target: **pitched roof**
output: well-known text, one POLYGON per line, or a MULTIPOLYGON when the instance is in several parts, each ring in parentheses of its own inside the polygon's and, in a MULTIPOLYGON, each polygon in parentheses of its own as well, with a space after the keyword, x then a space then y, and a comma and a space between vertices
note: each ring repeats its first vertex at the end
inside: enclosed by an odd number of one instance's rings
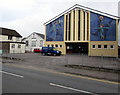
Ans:
POLYGON ((23 40, 22 41, 26 39, 26 37, 25 37, 21 39, 23 40))
POLYGON ((22 37, 19 33, 14 30, 5 28, 1 28, 0 26, 0 35, 6 35, 18 37, 22 37))
POLYGON ((72 10, 76 9, 77 8, 81 10, 93 12, 99 14, 110 17, 111 18, 116 19, 120 19, 120 17, 109 14, 101 11, 97 10, 87 7, 77 4, 75 4, 75 5, 66 10, 55 17, 43 24, 46 25, 58 18, 63 15, 70 12, 72 10))
POLYGON ((40 37, 44 39, 44 34, 34 32, 28 36, 23 38, 22 41, 26 39, 32 35, 34 33, 38 35, 40 37))
POLYGON ((44 39, 44 34, 36 33, 37 35, 44 39))

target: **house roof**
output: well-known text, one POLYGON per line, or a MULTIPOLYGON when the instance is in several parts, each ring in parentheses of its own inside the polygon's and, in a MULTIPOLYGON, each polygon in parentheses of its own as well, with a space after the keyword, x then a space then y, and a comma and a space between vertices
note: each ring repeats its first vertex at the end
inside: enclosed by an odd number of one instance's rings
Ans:
POLYGON ((36 33, 37 35, 44 39, 44 34, 36 33))
POLYGON ((51 22, 63 15, 70 12, 72 10, 76 9, 76 8, 81 10, 93 12, 99 14, 109 17, 115 19, 120 19, 120 17, 109 14, 101 11, 97 10, 87 7, 77 4, 75 4, 75 5, 66 10, 53 18, 45 23, 43 24, 45 25, 49 24, 51 22))
POLYGON ((18 37, 22 37, 19 33, 14 30, 5 28, 1 28, 0 26, 0 35, 5 35, 18 37))
POLYGON ((33 33, 29 35, 29 36, 25 37, 22 39, 22 41, 28 38, 29 37, 31 36, 30 35, 32 35, 34 33, 36 34, 43 39, 44 39, 44 34, 33 32, 33 33))

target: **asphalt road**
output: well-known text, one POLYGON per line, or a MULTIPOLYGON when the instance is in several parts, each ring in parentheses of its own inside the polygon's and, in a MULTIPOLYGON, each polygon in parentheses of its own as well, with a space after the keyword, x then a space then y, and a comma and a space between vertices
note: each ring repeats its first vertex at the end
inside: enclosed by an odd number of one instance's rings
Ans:
POLYGON ((28 67, 24 68, 18 66, 4 65, 2 67, 2 71, 0 71, 1 74, 2 72, 2 93, 86 93, 92 95, 97 94, 99 95, 105 93, 118 93, 118 84, 114 83, 115 82, 110 82, 102 80, 98 80, 96 79, 79 76, 56 72, 52 72, 48 70, 37 69, 27 68, 28 67))

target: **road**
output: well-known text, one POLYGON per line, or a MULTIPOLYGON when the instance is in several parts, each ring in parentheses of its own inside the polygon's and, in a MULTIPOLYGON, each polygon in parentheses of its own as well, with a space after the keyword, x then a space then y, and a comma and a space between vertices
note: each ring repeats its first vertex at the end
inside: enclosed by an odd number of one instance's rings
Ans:
POLYGON ((2 71, 0 71, 2 74, 2 92, 5 93, 83 93, 87 94, 86 93, 91 95, 95 95, 95 94, 99 95, 102 93, 118 93, 118 85, 116 82, 112 82, 96 79, 90 78, 74 75, 68 74, 52 71, 52 72, 48 70, 38 69, 19 66, 9 65, 5 65, 5 63, 2 67, 2 71))

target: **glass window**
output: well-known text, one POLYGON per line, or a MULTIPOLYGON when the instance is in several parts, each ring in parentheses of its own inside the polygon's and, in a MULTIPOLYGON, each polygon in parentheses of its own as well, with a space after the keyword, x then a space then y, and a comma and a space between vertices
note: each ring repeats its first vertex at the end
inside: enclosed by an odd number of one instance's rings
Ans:
POLYGON ((58 45, 55 45, 55 47, 58 47, 58 45))
POLYGON ((21 45, 18 45, 18 48, 21 48, 21 45))
POLYGON ((35 38, 35 34, 33 34, 33 38, 35 38))
POLYGON ((101 45, 98 45, 98 48, 101 49, 101 45))
POLYGON ((44 46, 43 45, 43 40, 40 40, 40 47, 44 46))
POLYGON ((15 44, 12 44, 11 48, 15 48, 15 44))
POLYGON ((107 45, 104 45, 104 48, 107 49, 107 45))
POLYGON ((26 41, 26 46, 30 45, 29 44, 29 41, 26 41))
POLYGON ((30 46, 35 47, 36 45, 36 41, 32 41, 32 45, 30 46))
POLYGON ((54 47, 53 43, 51 46, 54 47))
POLYGON ((113 49, 114 49, 114 45, 110 45, 110 48, 113 49))
POLYGON ((50 45, 47 46, 50 47, 50 45))
POLYGON ((62 45, 60 45, 60 48, 62 48, 62 45))
POLYGON ((12 36, 8 36, 8 40, 12 40, 12 36))
POLYGON ((96 45, 92 45, 92 48, 95 49, 96 47, 96 45))

